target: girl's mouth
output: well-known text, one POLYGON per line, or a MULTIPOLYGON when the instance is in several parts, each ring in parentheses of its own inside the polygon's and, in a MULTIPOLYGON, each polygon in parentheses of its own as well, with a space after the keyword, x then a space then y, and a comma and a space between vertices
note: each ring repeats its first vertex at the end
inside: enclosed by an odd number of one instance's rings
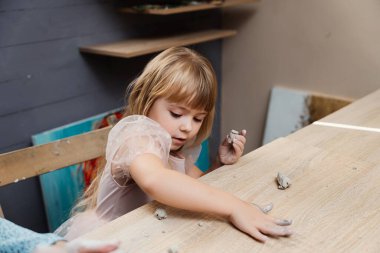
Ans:
POLYGON ((172 137, 172 139, 175 145, 176 144, 184 144, 186 141, 186 139, 182 138, 172 137))

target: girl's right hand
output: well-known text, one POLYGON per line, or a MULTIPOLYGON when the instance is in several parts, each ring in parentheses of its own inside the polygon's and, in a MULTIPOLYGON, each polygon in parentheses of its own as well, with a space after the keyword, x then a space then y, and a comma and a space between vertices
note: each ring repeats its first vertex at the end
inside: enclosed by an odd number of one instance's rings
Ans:
POLYGON ((292 222, 291 220, 281 219, 277 219, 264 213, 257 207, 245 202, 241 201, 241 203, 234 208, 231 215, 229 219, 232 224, 242 231, 246 233, 252 237, 264 243, 268 238, 268 236, 276 237, 285 236, 289 236, 293 233, 289 228, 292 222))

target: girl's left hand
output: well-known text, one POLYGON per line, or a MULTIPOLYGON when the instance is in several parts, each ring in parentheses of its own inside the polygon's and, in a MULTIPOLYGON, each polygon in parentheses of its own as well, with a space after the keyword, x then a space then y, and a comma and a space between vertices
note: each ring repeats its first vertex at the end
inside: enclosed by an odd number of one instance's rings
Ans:
POLYGON ((238 160, 241 156, 244 150, 244 146, 246 142, 246 130, 241 130, 238 134, 234 134, 230 144, 228 141, 228 136, 226 137, 220 146, 218 152, 219 160, 221 163, 226 165, 233 164, 238 161, 238 160))

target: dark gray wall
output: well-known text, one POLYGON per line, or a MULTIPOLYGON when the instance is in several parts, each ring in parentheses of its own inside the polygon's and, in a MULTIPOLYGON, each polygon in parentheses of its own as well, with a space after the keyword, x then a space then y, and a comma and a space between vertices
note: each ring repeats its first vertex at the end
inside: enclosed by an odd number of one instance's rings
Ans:
MULTIPOLYGON (((78 50, 79 46, 111 42, 134 37, 174 32, 178 31, 220 26, 220 11, 207 11, 162 17, 156 16, 125 14, 118 13, 115 7, 117 3, 111 1, 91 0, 68 0, 54 1, 44 0, 26 1, 0 0, 0 153, 6 152, 31 145, 31 135, 75 121, 124 105, 124 96, 126 84, 134 78, 154 55, 150 55, 128 59, 123 59, 81 54, 78 50)), ((21 182, 0 188, 0 202, 6 218, 16 223, 39 232, 47 232, 47 226, 38 178, 33 178, 21 182)), ((220 81, 221 41, 215 41, 192 46, 212 61, 220 81)), ((211 142, 211 153, 215 155, 215 147, 219 141, 219 126, 220 118, 218 113, 211 142)))

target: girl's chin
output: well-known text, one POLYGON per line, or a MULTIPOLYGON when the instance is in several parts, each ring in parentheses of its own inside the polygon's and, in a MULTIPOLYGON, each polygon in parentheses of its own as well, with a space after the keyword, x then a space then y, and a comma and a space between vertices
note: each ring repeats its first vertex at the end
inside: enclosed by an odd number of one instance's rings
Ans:
POLYGON ((173 145, 173 143, 170 149, 170 150, 176 152, 174 151, 178 151, 182 149, 183 145, 173 145))

